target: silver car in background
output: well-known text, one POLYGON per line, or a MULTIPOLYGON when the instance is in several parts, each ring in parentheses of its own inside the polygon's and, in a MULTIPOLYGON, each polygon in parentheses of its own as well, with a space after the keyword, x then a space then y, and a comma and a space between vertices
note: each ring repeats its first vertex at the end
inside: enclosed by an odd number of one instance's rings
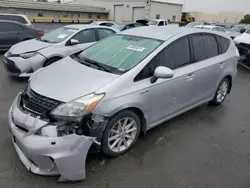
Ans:
POLYGON ((9 51, 5 53, 4 58, 4 62, 6 70, 8 73, 14 76, 24 77, 28 77, 34 72, 40 68, 45 67, 67 56, 71 55, 84 49, 95 43, 95 42, 115 33, 118 31, 109 27, 93 25, 87 25, 79 24, 77 25, 70 25, 66 26, 53 30, 46 34, 42 37, 37 39, 28 40, 17 44, 11 47, 9 51))
POLYGON ((140 132, 146 133, 146 131, 170 119, 202 104, 209 102, 216 105, 220 105, 231 90, 232 84, 237 72, 237 58, 238 52, 233 41, 225 35, 204 30, 174 27, 139 27, 109 37, 91 46, 80 53, 63 59, 46 68, 40 70, 33 74, 26 88, 18 94, 9 111, 9 126, 16 150, 21 160, 28 170, 41 175, 60 175, 60 181, 70 181, 85 179, 85 161, 88 151, 92 144, 106 155, 114 157, 121 155, 128 151, 136 142, 140 132))

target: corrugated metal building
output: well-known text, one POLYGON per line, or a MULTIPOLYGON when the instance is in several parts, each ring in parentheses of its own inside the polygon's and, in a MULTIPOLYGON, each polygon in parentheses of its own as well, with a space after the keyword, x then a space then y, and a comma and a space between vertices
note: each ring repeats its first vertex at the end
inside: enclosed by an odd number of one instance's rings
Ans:
POLYGON ((105 7, 109 12, 109 19, 113 20, 117 22, 126 21, 134 21, 140 19, 166 19, 172 21, 179 21, 181 20, 182 8, 183 4, 178 2, 180 1, 178 0, 83 0, 77 0, 67 3, 70 4, 79 4, 105 7))
POLYGON ((79 4, 69 4, 49 3, 39 2, 24 0, 0 0, 0 12, 3 13, 7 13, 24 14, 28 16, 31 21, 35 18, 42 20, 49 20, 54 19, 52 20, 56 22, 60 19, 67 21, 78 21, 78 19, 94 19, 92 20, 99 19, 108 19, 109 12, 105 7, 89 5, 79 4))

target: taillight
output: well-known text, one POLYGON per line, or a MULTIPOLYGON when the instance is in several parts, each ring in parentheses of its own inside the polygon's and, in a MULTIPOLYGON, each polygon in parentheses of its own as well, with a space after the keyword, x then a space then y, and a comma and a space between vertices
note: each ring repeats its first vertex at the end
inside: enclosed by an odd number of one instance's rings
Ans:
POLYGON ((29 24, 31 25, 27 25, 31 28, 33 28, 33 25, 29 24))
POLYGON ((40 36, 43 36, 44 34, 44 32, 43 31, 39 31, 36 33, 40 36))

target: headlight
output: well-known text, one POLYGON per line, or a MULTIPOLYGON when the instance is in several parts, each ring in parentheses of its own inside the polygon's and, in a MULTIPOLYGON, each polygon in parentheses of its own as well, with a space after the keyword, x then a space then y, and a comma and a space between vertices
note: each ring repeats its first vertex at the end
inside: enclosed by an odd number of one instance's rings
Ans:
POLYGON ((92 112, 96 106, 104 96, 106 94, 96 94, 92 93, 92 94, 87 95, 72 101, 67 103, 63 104, 60 105, 53 110, 51 111, 51 115, 55 118, 60 120, 77 121, 81 121, 83 117, 84 116, 92 112))
POLYGON ((28 53, 19 54, 21 55, 19 56, 23 58, 26 59, 30 58, 39 54, 38 52, 30 52, 28 53))

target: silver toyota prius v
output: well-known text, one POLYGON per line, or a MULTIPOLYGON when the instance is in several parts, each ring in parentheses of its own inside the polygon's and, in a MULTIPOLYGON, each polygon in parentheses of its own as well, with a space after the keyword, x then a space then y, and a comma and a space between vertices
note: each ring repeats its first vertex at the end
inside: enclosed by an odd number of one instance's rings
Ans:
POLYGON ((9 111, 9 126, 14 146, 21 160, 28 170, 40 175, 60 175, 59 181, 72 181, 85 179, 85 160, 90 147, 95 147, 106 155, 114 157, 121 155, 128 151, 136 142, 140 133, 144 133, 148 130, 174 117, 200 105, 208 102, 215 105, 220 105, 231 90, 233 81, 237 73, 237 62, 239 54, 233 41, 227 36, 220 33, 190 28, 166 27, 139 27, 116 34, 104 39, 81 52, 65 58, 43 69, 39 70, 32 75, 26 88, 18 94, 9 111))

